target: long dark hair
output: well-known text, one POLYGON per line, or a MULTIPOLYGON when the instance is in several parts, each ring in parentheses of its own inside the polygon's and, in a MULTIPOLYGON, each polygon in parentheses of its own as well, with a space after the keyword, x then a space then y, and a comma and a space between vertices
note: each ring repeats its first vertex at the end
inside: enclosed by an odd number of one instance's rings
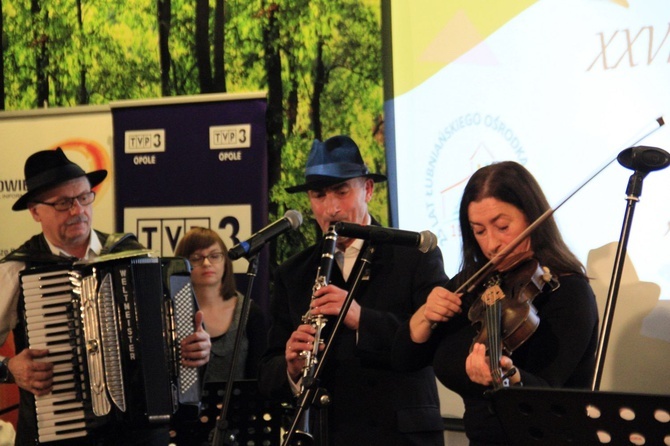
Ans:
MULTIPOLYGON (((527 169, 518 163, 512 161, 496 162, 481 168, 475 172, 466 185, 460 205, 459 216, 462 235, 462 276, 465 280, 472 275, 488 261, 476 240, 468 218, 468 210, 470 203, 480 201, 486 198, 493 198, 512 205, 519 209, 526 217, 530 224, 539 218, 550 206, 537 181, 527 169)), ((542 223, 530 236, 531 248, 540 264, 549 268, 555 275, 578 274, 585 276, 585 267, 570 250, 565 243, 552 216, 542 223)))
POLYGON ((233 270, 232 260, 228 256, 228 250, 224 242, 216 232, 208 228, 196 227, 189 230, 182 238, 179 242, 174 255, 187 258, 191 256, 195 251, 207 248, 216 243, 220 248, 223 254, 224 262, 224 272, 221 284, 221 295, 224 300, 236 296, 236 285, 233 270))

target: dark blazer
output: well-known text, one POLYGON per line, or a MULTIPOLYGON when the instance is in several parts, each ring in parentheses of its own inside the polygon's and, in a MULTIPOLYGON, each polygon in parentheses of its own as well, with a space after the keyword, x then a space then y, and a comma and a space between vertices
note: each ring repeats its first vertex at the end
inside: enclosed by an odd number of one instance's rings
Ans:
MULTIPOLYGON (((324 362, 320 385, 330 393, 332 402, 328 407, 328 431, 331 445, 443 445, 443 428, 434 373, 431 366, 406 374, 391 369, 391 352, 393 339, 400 324, 409 319, 416 309, 424 303, 429 292, 436 286, 447 283, 440 249, 424 254, 414 248, 385 245, 378 245, 364 274, 355 297, 361 308, 360 328, 357 332, 342 326, 333 348, 324 362)), ((269 335, 268 349, 261 363, 259 381, 260 391, 271 397, 291 398, 284 353, 286 343, 308 309, 322 251, 322 242, 294 256, 278 267, 274 279, 274 291, 270 304, 271 325, 269 335)), ((357 265, 346 284, 338 267, 334 265, 330 282, 344 289, 351 289, 357 265)), ((328 338, 337 317, 330 317, 324 331, 324 340, 328 338)))

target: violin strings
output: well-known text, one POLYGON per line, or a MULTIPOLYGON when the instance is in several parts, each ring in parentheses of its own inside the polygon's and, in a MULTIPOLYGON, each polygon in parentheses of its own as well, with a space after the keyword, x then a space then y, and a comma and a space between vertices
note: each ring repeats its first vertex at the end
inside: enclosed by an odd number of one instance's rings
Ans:
POLYGON ((494 387, 497 388, 501 387, 502 382, 499 364, 501 356, 500 326, 501 314, 501 305, 499 300, 496 300, 495 302, 487 306, 485 319, 487 327, 489 347, 489 363, 492 375, 494 387))

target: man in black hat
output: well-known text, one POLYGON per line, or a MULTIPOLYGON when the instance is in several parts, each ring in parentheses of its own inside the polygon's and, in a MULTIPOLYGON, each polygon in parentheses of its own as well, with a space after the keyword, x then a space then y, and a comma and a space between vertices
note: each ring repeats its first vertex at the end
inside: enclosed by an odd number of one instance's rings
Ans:
MULTIPOLYGON (((399 373, 391 369, 392 344, 398 326, 423 304, 433 287, 447 283, 440 249, 423 254, 417 248, 380 244, 376 248, 344 320, 344 325, 324 363, 320 384, 331 396, 332 403, 327 406, 327 432, 330 445, 342 446, 361 445, 444 445, 444 434, 435 379, 432 369, 428 367, 413 373, 399 373)), ((312 292, 323 249, 323 241, 295 255, 277 268, 274 279, 274 293, 271 300, 269 346, 260 367, 259 384, 262 392, 272 397, 285 398, 300 393, 305 351, 312 351, 316 330, 300 318, 309 310, 312 315, 326 315, 328 320, 321 338, 326 340, 353 283, 349 276, 368 244, 363 240, 337 237, 337 250, 342 253, 343 264, 332 268, 330 284, 312 292)), ((370 172, 363 161, 356 143, 348 136, 340 135, 322 142, 315 139, 307 162, 305 183, 287 189, 290 193, 307 191, 314 217, 325 235, 332 223, 345 222, 367 225, 379 224, 368 214, 368 203, 372 197, 375 182, 387 180, 385 176, 370 172)), ((311 435, 320 438, 320 425, 312 428, 311 435)), ((316 420, 316 408, 309 409, 311 421, 316 420)))
MULTIPOLYGON (((14 330, 16 356, 9 358, 3 358, 0 367, 0 382, 15 382, 20 390, 20 402, 16 444, 25 445, 38 444, 34 397, 49 394, 53 387, 53 363, 38 361, 47 356, 48 350, 29 349, 25 343, 25 323, 18 309, 23 298, 19 284, 19 272, 29 267, 63 263, 69 259, 94 259, 103 252, 109 253, 143 248, 133 235, 125 234, 107 234, 92 229, 93 203, 96 194, 93 188, 106 178, 108 171, 102 170, 86 173, 79 166, 68 159, 62 149, 39 151, 28 158, 25 165, 26 193, 18 199, 12 207, 13 211, 28 210, 35 221, 40 223, 42 232, 34 236, 0 262, 0 345, 4 343, 10 329, 14 330)), ((68 439, 67 444, 147 444, 166 445, 168 441, 167 428, 153 429, 128 429, 123 426, 110 426, 105 428, 104 434, 94 434, 78 443, 68 439)), ((183 341, 182 356, 187 366, 197 367, 206 363, 209 358, 210 340, 201 323, 202 314, 196 317, 198 330, 183 341)))

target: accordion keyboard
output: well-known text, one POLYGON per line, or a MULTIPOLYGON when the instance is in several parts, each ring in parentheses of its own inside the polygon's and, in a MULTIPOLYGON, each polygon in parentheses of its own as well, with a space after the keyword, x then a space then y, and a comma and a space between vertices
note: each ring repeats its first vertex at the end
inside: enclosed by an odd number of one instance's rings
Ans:
POLYGON ((30 276, 22 276, 22 284, 24 296, 27 332, 30 348, 35 349, 49 349, 49 355, 38 360, 54 363, 54 378, 53 389, 50 394, 35 397, 38 429, 40 442, 47 442, 85 436, 86 431, 85 388, 84 370, 81 366, 85 353, 78 340, 81 329, 77 296, 73 294, 73 276, 69 270, 56 270, 30 276))

